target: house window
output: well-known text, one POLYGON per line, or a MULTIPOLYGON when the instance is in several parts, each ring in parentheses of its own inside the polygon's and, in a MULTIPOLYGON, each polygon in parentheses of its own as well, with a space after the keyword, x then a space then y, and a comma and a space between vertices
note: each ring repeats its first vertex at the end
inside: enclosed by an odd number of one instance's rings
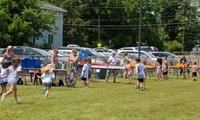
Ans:
POLYGON ((51 34, 48 35, 48 40, 49 44, 53 44, 53 35, 51 34))

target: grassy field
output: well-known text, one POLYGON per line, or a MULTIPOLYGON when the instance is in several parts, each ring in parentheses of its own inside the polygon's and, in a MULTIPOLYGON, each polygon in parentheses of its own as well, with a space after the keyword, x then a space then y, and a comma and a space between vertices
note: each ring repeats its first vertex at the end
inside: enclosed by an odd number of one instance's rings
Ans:
MULTIPOLYGON (((195 82, 191 80, 186 80, 171 78, 167 81, 158 81, 155 79, 146 79, 146 91, 139 91, 134 88, 135 84, 127 84, 128 80, 124 80, 118 77, 116 84, 111 81, 107 83, 101 80, 94 79, 94 82, 91 82, 89 88, 82 88, 82 84, 79 80, 75 88, 57 87, 52 87, 52 90, 49 96, 46 100, 43 100, 43 96, 40 90, 45 86, 21 85, 18 86, 18 95, 23 104, 15 104, 14 101, 13 95, 7 96, 5 101, 1 102, 0 107, 0 119, 13 119, 26 120, 31 119, 35 120, 37 119, 44 120, 48 119, 49 120, 200 120, 200 80, 195 82)), ((136 84, 136 79, 132 81, 136 84)))

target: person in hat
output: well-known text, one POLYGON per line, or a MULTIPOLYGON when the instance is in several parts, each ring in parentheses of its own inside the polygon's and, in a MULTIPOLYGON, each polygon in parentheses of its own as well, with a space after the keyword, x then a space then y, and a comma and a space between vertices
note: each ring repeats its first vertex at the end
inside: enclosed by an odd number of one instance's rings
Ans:
MULTIPOLYGON (((118 61, 116 55, 115 57, 116 53, 116 52, 113 51, 112 54, 113 55, 109 57, 107 64, 110 66, 116 66, 118 61)), ((112 71, 113 74, 114 80, 113 82, 115 83, 116 81, 116 70, 107 70, 106 77, 106 82, 108 82, 108 79, 112 71)))
POLYGON ((8 64, 9 63, 5 62, 0 63, 2 64, 2 68, 0 72, 1 72, 0 75, 1 75, 0 78, 0 84, 2 88, 2 94, 5 94, 7 91, 6 87, 7 85, 8 79, 7 78, 9 73, 8 68, 8 64))
POLYGON ((52 84, 53 80, 55 80, 55 75, 53 71, 54 67, 52 64, 48 64, 47 66, 42 67, 41 72, 42 70, 42 75, 40 76, 36 76, 39 78, 43 78, 42 82, 45 84, 46 88, 46 92, 44 98, 45 100, 47 98, 50 92, 50 91, 52 84))
POLYGON ((5 97, 10 94, 13 93, 14 95, 16 105, 17 104, 21 103, 21 102, 17 97, 17 87, 16 85, 19 79, 19 73, 21 70, 21 66, 19 64, 19 59, 15 58, 14 58, 12 62, 11 66, 8 67, 9 74, 8 77, 8 83, 11 85, 9 91, 8 91, 4 94, 2 94, 2 98, 1 101, 4 101, 5 97))

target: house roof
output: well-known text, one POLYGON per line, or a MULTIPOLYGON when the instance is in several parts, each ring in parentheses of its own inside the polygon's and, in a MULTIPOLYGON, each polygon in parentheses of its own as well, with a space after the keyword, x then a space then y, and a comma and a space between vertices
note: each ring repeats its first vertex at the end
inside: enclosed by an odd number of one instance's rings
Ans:
POLYGON ((60 8, 50 4, 42 4, 42 9, 50 10, 62 12, 67 12, 67 10, 60 8))

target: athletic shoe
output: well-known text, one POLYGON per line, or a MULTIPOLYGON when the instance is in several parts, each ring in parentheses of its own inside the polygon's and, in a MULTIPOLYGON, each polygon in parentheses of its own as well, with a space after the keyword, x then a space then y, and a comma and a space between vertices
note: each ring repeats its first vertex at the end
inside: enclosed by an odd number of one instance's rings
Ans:
POLYGON ((142 87, 139 89, 142 91, 145 89, 142 87))
POLYGON ((1 102, 2 101, 4 101, 5 100, 6 94, 2 94, 1 102))
POLYGON ((20 99, 16 99, 18 100, 15 100, 15 104, 21 104, 21 103, 20 99))

